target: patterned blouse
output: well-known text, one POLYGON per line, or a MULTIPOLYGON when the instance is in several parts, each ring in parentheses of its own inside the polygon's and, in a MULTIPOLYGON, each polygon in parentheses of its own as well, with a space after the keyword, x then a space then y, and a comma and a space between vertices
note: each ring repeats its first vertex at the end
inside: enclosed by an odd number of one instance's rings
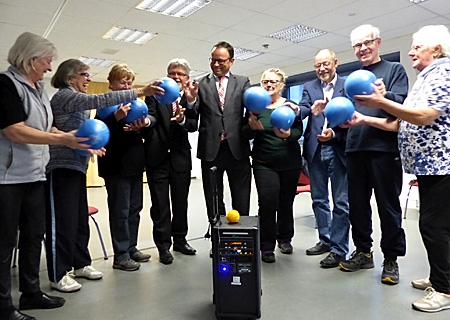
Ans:
POLYGON ((405 172, 410 174, 421 175, 450 175, 450 58, 446 57, 435 61, 419 73, 417 80, 407 98, 404 102, 404 106, 409 107, 413 107, 428 106, 440 112, 439 115, 432 124, 423 126, 414 125, 401 120, 398 137, 399 147, 405 172))

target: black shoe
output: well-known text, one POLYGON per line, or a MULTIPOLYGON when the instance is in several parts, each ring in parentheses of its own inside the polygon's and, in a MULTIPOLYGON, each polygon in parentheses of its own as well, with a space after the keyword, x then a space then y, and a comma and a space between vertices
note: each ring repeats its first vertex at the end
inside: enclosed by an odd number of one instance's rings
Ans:
POLYGON ((115 269, 127 271, 135 271, 139 269, 140 267, 140 263, 132 259, 125 259, 121 260, 114 260, 112 268, 115 269))
POLYGON ((65 302, 65 299, 61 297, 51 296, 43 292, 32 294, 22 294, 20 298, 19 305, 19 310, 38 309, 48 309, 57 308, 63 306, 65 302))
POLYGON ((340 262, 339 267, 344 271, 357 271, 361 269, 367 269, 374 268, 374 266, 373 255, 371 251, 370 253, 358 252, 354 251, 351 255, 349 259, 340 262))
POLYGON ((8 316, 10 317, 0 317, 1 320, 36 320, 36 318, 28 315, 24 314, 17 310, 15 310, 8 316))
POLYGON ((170 264, 172 263, 174 259, 172 255, 169 250, 163 250, 159 251, 160 258, 160 262, 166 265, 170 264))
POLYGON ((276 261, 274 252, 272 251, 262 251, 261 254, 261 260, 266 263, 274 263, 276 261))
POLYGON ((173 250, 181 253, 185 255, 195 255, 196 253, 196 249, 195 249, 187 243, 174 243, 173 246, 173 250))
POLYGON ((320 255, 327 252, 330 252, 330 247, 321 243, 322 242, 318 242, 315 246, 310 248, 306 250, 306 254, 309 255, 320 255))
POLYGON ((280 243, 278 243, 278 247, 279 247, 281 252, 284 254, 291 254, 293 252, 293 248, 290 241, 284 241, 280 243))
POLYGON ((399 270, 397 261, 389 259, 385 259, 383 263, 383 269, 381 278, 381 282, 385 284, 392 285, 398 284, 399 282, 399 270))
POLYGON ((130 257, 133 261, 138 262, 148 262, 151 257, 151 255, 150 254, 146 254, 138 250, 135 252, 130 254, 130 257))
POLYGON ((344 258, 344 257, 337 254, 333 252, 331 252, 322 260, 320 262, 320 267, 325 268, 331 268, 338 267, 340 262, 345 259, 344 258))

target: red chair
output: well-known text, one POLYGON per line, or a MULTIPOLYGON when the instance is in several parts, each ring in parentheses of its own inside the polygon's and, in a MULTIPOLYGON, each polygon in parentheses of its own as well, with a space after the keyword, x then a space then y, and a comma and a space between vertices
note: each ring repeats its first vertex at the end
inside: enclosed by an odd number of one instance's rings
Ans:
POLYGON ((99 237, 103 252, 104 256, 104 260, 108 260, 108 256, 105 247, 101 232, 98 224, 94 216, 99 211, 96 207, 90 206, 88 206, 88 213, 94 222, 98 232, 99 237))
POLYGON ((409 189, 407 195, 405 206, 403 218, 406 219, 407 210, 409 198, 412 187, 418 187, 418 181, 415 179, 414 179, 409 182, 409 189))
POLYGON ((296 194, 307 192, 310 192, 310 180, 308 176, 302 171, 300 174, 297 186, 296 194))

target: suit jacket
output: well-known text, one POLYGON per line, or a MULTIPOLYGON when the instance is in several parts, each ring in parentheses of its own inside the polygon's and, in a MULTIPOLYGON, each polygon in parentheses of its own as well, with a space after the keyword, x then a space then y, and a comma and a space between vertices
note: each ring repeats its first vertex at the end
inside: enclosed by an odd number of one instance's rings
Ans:
MULTIPOLYGON (((192 167, 191 152, 191 147, 188 138, 188 132, 194 132, 197 128, 197 120, 195 118, 190 118, 185 114, 185 125, 181 125, 175 121, 171 121, 172 115, 172 104, 167 105, 161 104, 152 96, 146 97, 145 101, 149 110, 149 116, 151 123, 149 127, 143 129, 144 133, 145 161, 146 167, 154 167, 162 163, 169 151, 170 153, 170 161, 175 171, 179 172, 186 171, 190 171, 192 167)), ((187 105, 187 100, 184 95, 180 101, 179 105, 185 108, 187 105)))
MULTIPOLYGON (((323 100, 324 98, 323 91, 320 78, 315 80, 305 83, 301 102, 299 104, 301 111, 301 115, 302 119, 309 117, 306 129, 304 134, 303 155, 308 162, 311 162, 316 151, 319 145, 319 141, 317 139, 317 135, 323 131, 323 128, 325 117, 323 113, 316 116, 311 113, 311 107, 316 100, 323 100)), ((335 137, 325 143, 333 146, 339 156, 345 157, 345 150, 346 138, 348 129, 341 128, 338 126, 332 128, 335 133, 335 137)), ((345 79, 339 76, 338 76, 332 97, 345 96, 344 91, 344 85, 345 79)))
POLYGON ((250 82, 247 77, 235 75, 231 73, 229 75, 223 110, 220 104, 216 83, 212 73, 200 79, 199 86, 199 93, 194 108, 185 112, 200 117, 197 158, 207 161, 213 161, 217 156, 221 142, 221 131, 225 131, 227 140, 233 157, 237 160, 242 160, 249 157, 250 153, 250 147, 248 139, 244 138, 241 131, 243 127, 247 122, 245 115, 245 109, 243 103, 243 95, 245 90, 250 87, 250 82))

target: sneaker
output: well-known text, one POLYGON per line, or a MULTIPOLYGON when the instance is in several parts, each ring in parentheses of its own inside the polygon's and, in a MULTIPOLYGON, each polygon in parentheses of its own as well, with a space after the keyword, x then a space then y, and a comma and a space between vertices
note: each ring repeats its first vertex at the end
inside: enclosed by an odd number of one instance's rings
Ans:
POLYGON ((320 267, 325 268, 334 268, 339 266, 339 263, 345 259, 345 257, 333 252, 330 252, 324 259, 320 261, 320 267))
POLYGON ((69 273, 65 273, 67 274, 63 276, 59 282, 51 282, 50 285, 51 288, 58 291, 67 293, 79 291, 81 289, 82 285, 72 278, 69 273))
POLYGON ((103 277, 103 273, 95 269, 90 265, 79 269, 75 269, 73 272, 75 278, 84 278, 90 280, 98 280, 102 278, 103 277))
POLYGON ((278 247, 280 248, 281 253, 286 254, 291 254, 293 252, 293 248, 290 241, 284 241, 280 243, 278 243, 278 247))
POLYGON ((274 252, 272 251, 262 251, 261 254, 261 260, 266 263, 274 263, 276 261, 274 252))
POLYGON ((432 285, 428 277, 424 279, 420 279, 411 281, 412 286, 417 289, 424 290, 429 287, 432 287, 432 285))
POLYGON ((330 252, 330 247, 321 243, 322 242, 318 242, 317 244, 312 247, 307 249, 306 252, 307 255, 320 255, 327 252, 330 252))
POLYGON ((117 269, 127 271, 134 271, 139 269, 141 264, 131 259, 124 259, 122 260, 115 260, 113 263, 113 269, 117 269))
POLYGON ((345 260, 339 263, 339 267, 344 271, 351 271, 349 272, 357 271, 361 269, 367 269, 374 268, 373 254, 372 252, 368 253, 354 251, 348 260, 345 260))
POLYGON ((139 251, 133 252, 135 253, 130 254, 130 258, 136 262, 148 262, 151 257, 151 255, 150 254, 146 254, 138 250, 139 251))
POLYGON ((426 312, 436 312, 448 309, 450 309, 450 295, 435 291, 432 287, 428 287, 425 291, 426 291, 426 296, 412 303, 413 309, 426 312))
POLYGON ((383 268, 382 272, 381 281, 382 283, 390 285, 394 285, 399 283, 399 270, 397 260, 385 259, 383 263, 383 268))

